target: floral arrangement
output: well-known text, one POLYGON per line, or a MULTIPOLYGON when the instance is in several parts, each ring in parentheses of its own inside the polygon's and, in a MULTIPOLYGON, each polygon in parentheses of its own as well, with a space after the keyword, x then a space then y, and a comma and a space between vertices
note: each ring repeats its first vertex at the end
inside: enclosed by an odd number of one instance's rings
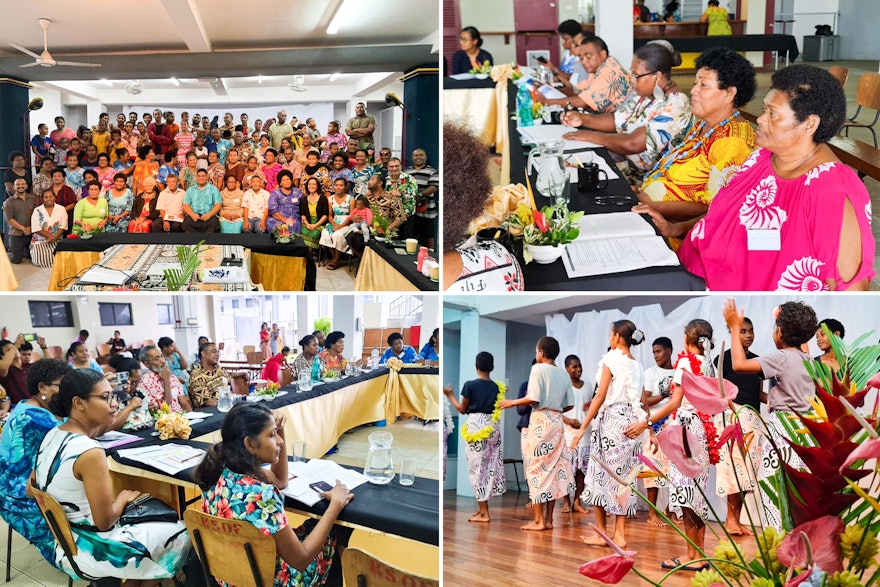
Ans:
POLYGON ((500 420, 501 416, 500 402, 504 400, 506 392, 506 387, 501 381, 495 381, 499 391, 494 405, 494 409, 491 416, 492 425, 488 425, 473 433, 468 433, 466 427, 462 427, 462 436, 466 442, 473 443, 483 441, 490 437, 495 427, 500 420))
POLYGON ((81 228, 80 237, 86 236, 88 237, 104 232, 104 228, 97 225, 93 225, 86 223, 82 223, 81 228))
POLYGON ((532 106, 532 116, 533 120, 538 120, 544 118, 547 110, 543 104, 539 102, 535 101, 532 106))
POLYGON ((156 415, 156 421, 155 428, 159 433, 159 439, 164 440, 172 438, 185 439, 189 439, 192 430, 190 426, 189 421, 183 413, 177 412, 173 412, 167 404, 163 402, 160 407, 156 415))
MULTIPOLYGON (((698 410, 697 415, 703 426, 707 444, 710 464, 714 465, 720 463, 720 454, 718 446, 718 434, 713 420, 711 416, 704 412, 698 410)), ((689 362, 692 374, 702 374, 703 363, 692 353, 683 350, 677 357, 676 363, 683 358, 687 358, 689 362)))
POLYGON ((288 242, 291 238, 290 227, 286 224, 277 224, 272 232, 273 238, 278 242, 288 242))
POLYGON ((487 75, 491 74, 493 66, 489 60, 485 60, 480 67, 476 67, 471 69, 469 73, 477 75, 487 75))
POLYGON ((262 396, 270 397, 274 398, 278 393, 280 388, 278 383, 273 381, 268 381, 265 386, 256 390, 256 394, 262 396))
POLYGON ((397 235, 397 230, 395 229, 389 231, 388 229, 390 222, 388 219, 378 214, 374 210, 374 214, 372 223, 370 226, 370 233, 374 236, 389 239, 394 239, 397 235))
POLYGON ((514 63, 506 63, 504 64, 500 64, 490 68, 489 74, 496 83, 501 82, 505 82, 508 80, 517 81, 523 77, 523 75, 518 66, 514 63))
MULTIPOLYGON (((870 332, 848 346, 824 327, 840 364, 838 372, 814 361, 804 361, 817 389, 811 414, 797 416, 802 428, 788 443, 809 469, 802 471, 782 462, 780 491, 774 495, 766 495, 782 513, 782 531, 769 526, 759 530, 751 522, 757 548, 756 556, 747 556, 721 523, 723 535, 711 554, 698 549, 701 558, 694 562, 706 562, 711 567, 696 573, 690 584, 695 587, 751 586, 756 587, 852 587, 880 585, 880 564, 879 560, 880 503, 877 499, 880 467, 864 468, 869 461, 880 458, 880 422, 877 402, 868 418, 859 413, 871 388, 880 389, 880 345, 858 346, 874 334, 870 332), (867 484, 858 481, 871 477, 867 484)), ((635 568, 636 552, 622 550, 597 529, 615 553, 586 563, 579 568, 580 574, 614 584, 631 571, 653 585, 661 585, 674 570, 658 582, 651 581, 635 568)), ((686 372, 682 387, 691 404, 710 415, 721 413, 731 397, 721 378, 688 377, 686 372)), ((721 432, 718 443, 741 451, 747 464, 747 439, 735 414, 732 422, 721 432)), ((699 448, 685 441, 674 445, 661 439, 663 433, 657 436, 663 450, 677 467, 692 459, 691 448, 699 448)), ((639 457, 652 476, 667 478, 650 458, 639 457)), ((687 536, 659 510, 653 509, 687 541, 687 536)), ((632 485, 612 472, 618 482, 632 485)), ((760 519, 750 512, 749 520, 760 519)), ((758 476, 753 467, 748 474, 758 476)))
POLYGON ((206 241, 202 240, 194 246, 180 245, 176 247, 180 268, 174 268, 164 269, 163 272, 166 282, 169 291, 180 291, 185 288, 192 278, 200 263, 200 255, 208 248, 203 246, 206 241))
MULTIPOLYGON (((506 225, 508 232, 515 237, 522 238, 526 245, 534 245, 557 246, 567 244, 575 240, 580 234, 578 223, 584 215, 583 211, 571 212, 566 205, 545 206, 540 210, 532 209, 521 203, 517 208, 516 213, 509 216, 506 225)), ((527 246, 523 248, 526 264, 532 260, 527 246)))

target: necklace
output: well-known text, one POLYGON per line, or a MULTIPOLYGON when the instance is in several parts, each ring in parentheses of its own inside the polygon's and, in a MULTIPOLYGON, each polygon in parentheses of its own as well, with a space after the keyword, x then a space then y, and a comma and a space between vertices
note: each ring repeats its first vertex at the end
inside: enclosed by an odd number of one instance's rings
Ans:
POLYGON ((656 179, 667 172, 670 167, 677 161, 687 159, 701 148, 717 130, 729 124, 732 120, 740 115, 739 111, 735 111, 732 115, 724 120, 704 134, 702 133, 707 124, 704 120, 700 120, 697 124, 693 126, 680 146, 673 149, 670 142, 670 151, 665 154, 654 166, 648 175, 648 179, 656 179), (693 146, 684 151, 688 143, 696 140, 693 146))

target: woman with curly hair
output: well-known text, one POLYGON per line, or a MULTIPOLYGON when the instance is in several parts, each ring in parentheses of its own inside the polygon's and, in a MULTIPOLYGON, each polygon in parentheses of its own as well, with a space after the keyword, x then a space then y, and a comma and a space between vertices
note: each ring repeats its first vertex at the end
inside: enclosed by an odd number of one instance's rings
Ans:
POLYGON ((487 171, 487 154, 485 146, 472 134, 462 127, 446 122, 444 126, 444 160, 456 163, 445 166, 443 174, 444 195, 443 258, 443 289, 450 291, 470 292, 475 291, 523 291, 524 287, 522 272, 514 255, 495 240, 476 242, 467 239, 466 230, 470 222, 483 211, 492 190, 492 184, 487 171))
MULTIPOLYGON (((755 70, 751 63, 737 52, 726 48, 711 48, 697 59, 697 71, 694 85, 690 92, 692 110, 696 120, 688 133, 658 161, 648 174, 638 194, 639 201, 659 213, 668 220, 681 221, 704 215, 717 192, 726 185, 755 148, 755 134, 750 124, 741 117, 738 108, 750 102, 756 89, 755 70)), ((682 243, 675 238, 672 243, 675 249, 682 243)))
POLYGON ((753 290, 785 290, 866 289, 875 274, 873 267, 875 242, 871 229, 871 201, 865 186, 852 169, 839 161, 827 143, 845 122, 846 99, 840 84, 826 70, 799 63, 773 73, 772 88, 764 100, 764 113, 759 117, 755 143, 760 147, 741 167, 725 188, 719 191, 705 216, 673 224, 654 212, 650 212, 663 236, 686 237, 678 253, 685 269, 706 279, 707 288, 732 291, 753 290))
POLYGON ((722 311, 731 333, 731 357, 734 370, 740 373, 762 373, 765 378, 775 378, 776 385, 771 388, 767 400, 769 413, 768 428, 772 440, 764 438, 759 478, 765 491, 771 493, 762 500, 765 524, 780 529, 790 526, 790 520, 784 520, 772 497, 778 492, 784 482, 781 470, 781 462, 798 469, 805 469, 805 463, 792 451, 788 439, 802 446, 811 446, 815 444, 811 436, 801 432, 803 427, 797 414, 804 415, 811 413, 811 401, 815 396, 815 386, 804 365, 811 357, 801 349, 814 335, 818 326, 816 314, 812 307, 801 302, 785 302, 774 311, 776 327, 773 334, 777 352, 751 359, 747 358, 741 342, 740 331, 744 322, 744 311, 739 311, 733 298, 729 298, 723 305, 722 311))

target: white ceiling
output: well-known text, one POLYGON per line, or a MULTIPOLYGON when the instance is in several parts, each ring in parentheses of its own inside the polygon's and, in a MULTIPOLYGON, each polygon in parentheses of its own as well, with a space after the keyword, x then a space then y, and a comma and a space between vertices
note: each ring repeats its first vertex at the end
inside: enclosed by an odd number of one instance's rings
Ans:
POLYGON ((380 99, 386 91, 400 90, 396 79, 411 67, 438 61, 439 0, 261 0, 25 0, 0 0, 0 12, 3 16, 3 33, 0 48, 0 76, 12 76, 62 91, 76 98, 111 103, 158 103, 277 101, 274 90, 281 92, 283 101, 349 101, 353 99, 380 99), (53 22, 48 31, 48 47, 55 60, 101 63, 101 68, 79 68, 66 66, 19 68, 32 60, 6 43, 17 43, 39 54, 43 47, 43 33, 37 19, 50 18, 53 22), (122 91, 130 79, 139 79, 147 89, 135 99, 122 91), (305 75, 308 92, 296 93, 286 90, 294 75, 305 75), (337 35, 327 35, 327 27, 335 19, 339 26, 337 35), (223 81, 221 89, 199 79, 216 78, 223 81), (342 73, 331 85, 328 76, 342 73))

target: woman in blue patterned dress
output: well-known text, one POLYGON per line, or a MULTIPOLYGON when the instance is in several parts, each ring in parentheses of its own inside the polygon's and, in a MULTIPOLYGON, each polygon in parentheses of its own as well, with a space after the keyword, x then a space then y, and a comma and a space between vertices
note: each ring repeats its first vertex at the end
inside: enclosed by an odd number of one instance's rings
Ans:
POLYGON ((300 206, 304 197, 302 191, 293 186, 293 174, 288 170, 282 170, 277 175, 278 187, 271 193, 268 203, 268 209, 269 217, 267 223, 267 231, 271 233, 276 228, 282 225, 286 225, 291 233, 299 233, 301 229, 300 206))
POLYGON ((353 205, 353 198, 346 192, 348 183, 344 178, 340 177, 333 181, 334 194, 329 198, 331 214, 330 218, 321 235, 320 244, 330 249, 333 256, 326 268, 332 270, 338 268, 340 263, 340 253, 349 251, 350 249, 345 239, 346 235, 351 231, 349 219, 353 205))
MULTIPOLYGON (((104 374, 88 369, 74 369, 61 379, 58 392, 50 404, 53 412, 66 419, 65 423, 49 431, 42 442, 36 458, 34 480, 36 487, 50 495, 61 504, 70 523, 77 552, 73 558, 81 572, 92 577, 112 577, 125 579, 124 587, 157 587, 160 580, 174 576, 181 570, 192 546, 182 522, 146 522, 124 525, 118 523, 124 508, 141 493, 124 489, 114 496, 106 454, 101 446, 95 439, 113 424, 117 412, 116 397, 104 374)), ((55 548, 55 564, 72 576, 73 570, 69 560, 60 547, 55 548)))
POLYGON ((355 197, 367 194, 367 183, 370 177, 375 174, 374 167, 368 164, 368 157, 366 151, 359 149, 355 155, 356 165, 351 171, 351 180, 352 184, 351 193, 355 197))
POLYGON ((33 469, 37 450, 46 434, 61 423, 60 419, 49 410, 49 404, 58 391, 61 379, 72 368, 60 359, 43 359, 32 364, 28 371, 27 388, 31 398, 16 405, 9 417, 0 440, 0 460, 6 465, 0 469, 0 514, 7 524, 37 548, 44 558, 55 566, 55 541, 36 503, 25 491, 27 481, 33 469))
POLYGON ((107 232, 127 232, 134 199, 132 192, 126 185, 126 176, 121 173, 117 173, 114 178, 114 184, 112 188, 105 191, 104 196, 108 203, 108 221, 105 230, 107 232))
POLYGON ((222 442, 212 447, 194 473, 195 480, 203 490, 202 511, 218 517, 248 521, 265 535, 274 537, 277 553, 275 587, 323 585, 327 580, 337 540, 332 530, 335 519, 354 495, 339 481, 333 489, 323 495, 329 501, 326 512, 319 521, 309 520, 301 527, 293 529, 288 523, 280 490, 287 486, 288 462, 284 445, 284 417, 277 417, 267 408, 259 404, 242 403, 233 407, 226 416, 221 429, 222 442))

